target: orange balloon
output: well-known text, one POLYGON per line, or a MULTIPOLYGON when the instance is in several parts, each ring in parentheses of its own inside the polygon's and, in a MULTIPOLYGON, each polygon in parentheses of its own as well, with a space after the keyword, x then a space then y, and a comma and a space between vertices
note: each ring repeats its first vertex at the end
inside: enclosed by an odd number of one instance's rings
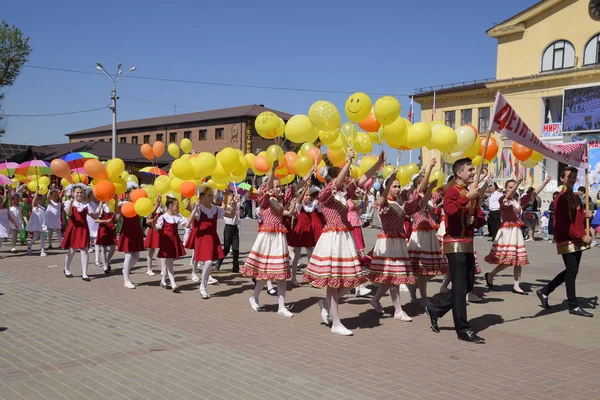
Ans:
POLYGON ((285 178, 288 174, 288 169, 284 166, 279 166, 275 171, 275 176, 280 179, 285 178))
POLYGON ((131 192, 130 197, 131 202, 134 203, 139 199, 142 198, 147 198, 148 196, 146 192, 142 189, 136 189, 131 192))
MULTIPOLYGON (((141 154, 147 159, 151 161, 155 157, 153 149, 153 147, 146 143, 141 146, 140 149, 141 154)), ((164 144, 163 146, 163 152, 164 150, 164 144)))
POLYGON ((294 175, 297 173, 295 167, 295 163, 298 157, 298 155, 294 152, 289 151, 291 152, 287 152, 284 156, 284 160, 287 167, 288 171, 289 174, 294 175))
POLYGON ((484 159, 489 161, 496 157, 497 154, 499 149, 498 145, 495 138, 494 137, 490 137, 489 139, 489 143, 484 157, 483 153, 484 152, 486 138, 482 140, 480 146, 479 155, 483 157, 484 159))
POLYGON ((138 215, 137 214, 135 210, 134 204, 135 203, 130 201, 123 204, 120 209, 121 213, 124 217, 131 218, 132 218, 138 215))
POLYGON ((180 192, 181 194, 184 198, 192 198, 195 194, 196 190, 196 186, 193 182, 189 181, 185 181, 181 184, 180 188, 180 192))
POLYGON ((93 178, 102 180, 107 178, 106 166, 97 159, 88 159, 84 165, 84 170, 88 176, 90 176, 93 178))
POLYGON ((71 180, 71 171, 69 166, 67 162, 61 159, 53 159, 50 165, 50 168, 53 174, 61 178, 64 178, 68 180, 71 180))
POLYGON ((104 202, 108 202, 113 199, 115 195, 116 189, 113 183, 107 180, 99 180, 94 187, 93 191, 94 195, 99 201, 104 202))
POLYGON ((155 157, 158 158, 162 156, 165 150, 165 147, 163 142, 161 141, 156 141, 152 146, 152 150, 155 157))
POLYGON ((319 164, 322 160, 322 154, 321 149, 317 147, 314 147, 309 149, 306 153, 307 156, 314 160, 315 164, 319 164))
POLYGON ((268 172, 270 168, 267 160, 265 156, 261 155, 257 155, 254 159, 253 164, 254 164, 254 168, 258 171, 264 173, 268 172))
POLYGON ((324 183, 325 183, 325 179, 321 174, 320 170, 322 169, 320 168, 318 168, 316 174, 316 176, 319 182, 324 183))
POLYGON ((513 154, 518 160, 523 162, 527 160, 533 154, 533 150, 516 142, 513 142, 512 149, 513 154))
POLYGON ((370 114, 363 120, 358 123, 359 125, 364 131, 369 132, 376 132, 380 129, 381 125, 376 119, 374 113, 373 109, 370 114))

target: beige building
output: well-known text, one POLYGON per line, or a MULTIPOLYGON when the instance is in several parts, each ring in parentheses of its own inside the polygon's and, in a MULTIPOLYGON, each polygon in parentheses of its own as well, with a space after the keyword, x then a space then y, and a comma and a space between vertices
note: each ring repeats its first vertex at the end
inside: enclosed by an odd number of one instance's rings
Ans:
MULTIPOLYGON (((226 147, 232 147, 246 152, 259 153, 275 142, 259 136, 254 127, 254 121, 259 114, 266 111, 271 111, 287 122, 292 115, 279 111, 267 108, 262 105, 249 105, 237 107, 152 118, 118 122, 117 127, 117 139, 120 144, 151 144, 157 141, 161 141, 167 145, 171 143, 179 144, 182 139, 187 138, 192 141, 193 149, 197 152, 203 151, 215 153, 226 147)), ((66 135, 71 143, 94 141, 112 142, 112 124, 70 133, 66 135)))
MULTIPOLYGON (((571 141, 570 137, 562 134, 563 96, 565 90, 574 87, 600 84, 600 2, 593 0, 542 0, 525 10, 488 30, 487 35, 497 40, 497 62, 495 79, 417 90, 414 98, 421 106, 421 121, 431 121, 435 94, 435 114, 432 119, 443 121, 452 128, 465 124, 473 124, 484 134, 487 129, 496 92, 501 92, 534 133, 546 140, 556 142, 571 141)), ((542 181, 547 173, 556 178, 560 167, 555 160, 544 159, 544 168, 536 167, 533 177, 535 185, 542 181)), ((433 156, 439 156, 437 152, 423 149, 423 160, 427 161, 433 156)), ((512 143, 505 141, 504 155, 508 158, 512 143)), ((546 195, 556 189, 557 185, 555 181, 546 188, 546 195)), ((527 185, 531 186, 531 177, 526 175, 527 185)), ((599 133, 591 128, 586 134, 599 133)), ((501 181, 504 174, 500 171, 499 176, 501 181)))

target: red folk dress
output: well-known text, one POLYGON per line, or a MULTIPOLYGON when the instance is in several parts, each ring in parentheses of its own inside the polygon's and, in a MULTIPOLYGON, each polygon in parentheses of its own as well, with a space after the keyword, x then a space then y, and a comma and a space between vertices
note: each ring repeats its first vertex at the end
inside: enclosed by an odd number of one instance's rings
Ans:
POLYGON ((143 233, 139 217, 137 215, 130 218, 122 216, 123 220, 118 240, 118 251, 128 253, 140 252, 144 250, 143 233))
MULTIPOLYGON (((144 243, 144 247, 148 249, 158 249, 160 246, 160 237, 161 237, 160 233, 155 230, 152 226, 149 226, 146 235, 144 243)), ((152 220, 155 224, 159 217, 163 215, 163 211, 160 207, 155 213, 151 214, 152 220)))
POLYGON ((500 209, 501 225, 493 244, 489 254, 485 257, 485 261, 491 264, 497 265, 516 266, 524 266, 529 264, 528 257, 522 230, 524 224, 519 217, 521 211, 521 207, 517 201, 513 199, 509 199, 503 196, 499 199, 500 209))
POLYGON ((186 252, 178 232, 179 225, 184 223, 186 220, 182 215, 170 215, 165 213, 160 216, 156 222, 156 228, 161 230, 157 232, 160 236, 159 245, 158 258, 177 259, 185 256, 186 252))
POLYGON ((285 280, 291 277, 291 273, 286 235, 287 229, 283 223, 283 218, 284 206, 275 198, 270 196, 266 186, 261 186, 258 192, 258 201, 260 209, 260 214, 262 221, 259 226, 259 232, 250 253, 247 258, 244 265, 240 268, 240 272, 245 276, 260 280, 285 280))
POLYGON ((591 247, 585 244, 582 240, 586 235, 585 224, 585 209, 580 200, 574 193, 563 190, 556 198, 554 202, 554 239, 556 243, 558 254, 567 254, 586 250, 591 247))
POLYGON ((72 214, 69 219, 67 227, 61 244, 61 248, 66 249, 88 249, 90 245, 90 236, 87 218, 88 214, 92 214, 94 212, 89 204, 75 201, 71 203, 67 202, 65 205, 65 210, 70 204, 71 206, 72 214))
MULTIPOLYGON (((361 264, 351 232, 353 228, 348 219, 347 195, 345 191, 336 189, 334 182, 330 182, 319 194, 319 203, 326 220, 326 224, 313 252, 303 276, 304 281, 309 282, 315 287, 353 288, 367 281, 361 267, 361 264)), ((349 197, 353 197, 354 183, 348 187, 349 197)))
POLYGON ((225 258, 217 231, 217 226, 218 220, 224 217, 225 212, 222 208, 215 206, 207 207, 200 205, 197 209, 193 221, 192 229, 189 236, 185 247, 194 250, 194 260, 199 262, 215 260, 225 258))
POLYGON ((100 215, 98 219, 105 220, 111 220, 107 223, 99 223, 98 230, 96 240, 96 244, 102 246, 113 246, 117 244, 116 226, 114 222, 115 213, 111 212, 108 206, 104 205, 101 211, 100 215))
POLYGON ((317 215, 317 206, 315 202, 312 202, 306 205, 297 204, 297 214, 296 218, 297 222, 294 228, 289 245, 293 247, 306 248, 311 248, 315 247, 318 236, 314 233, 315 227, 313 222, 315 219, 313 215, 317 216, 316 220, 320 221, 317 215))

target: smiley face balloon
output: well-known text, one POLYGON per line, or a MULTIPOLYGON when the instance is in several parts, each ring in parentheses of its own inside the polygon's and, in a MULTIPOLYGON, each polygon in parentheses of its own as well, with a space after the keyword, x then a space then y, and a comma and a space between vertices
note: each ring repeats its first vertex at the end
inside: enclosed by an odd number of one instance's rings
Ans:
POLYGON ((350 121, 355 122, 359 122, 363 120, 370 114, 372 106, 372 102, 370 98, 366 93, 358 92, 351 95, 347 100, 345 104, 345 111, 347 116, 350 121))

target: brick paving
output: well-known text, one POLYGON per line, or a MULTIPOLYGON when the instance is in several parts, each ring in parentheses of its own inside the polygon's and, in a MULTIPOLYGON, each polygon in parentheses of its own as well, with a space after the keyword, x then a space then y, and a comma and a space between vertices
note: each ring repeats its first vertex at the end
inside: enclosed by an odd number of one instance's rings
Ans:
MULTIPOLYGON (((475 292, 485 296, 484 303, 468 305, 473 327, 489 342, 485 345, 474 345, 456 341, 450 314, 440 321, 441 334, 430 332, 427 319, 416 304, 406 304, 405 309, 415 320, 406 324, 387 316, 379 319, 364 298, 348 297, 340 309, 345 325, 356 333, 354 337, 333 336, 321 322, 317 302, 325 291, 303 286, 288 293, 288 301, 294 304, 294 318, 288 319, 276 315, 276 297, 260 295, 266 312, 253 313, 247 301, 253 286, 250 281, 228 271, 231 263, 225 262, 224 271, 214 275, 221 283, 208 287, 213 299, 201 300, 197 284, 189 280, 189 258, 175 262, 176 276, 182 290, 177 294, 159 287, 159 278, 145 275, 145 253, 132 277, 136 290, 123 289, 120 253, 116 255, 113 275, 105 276, 100 269, 90 265, 92 282, 81 281, 78 255, 73 259, 74 280, 62 276, 63 252, 53 250, 48 257, 25 256, 23 247, 20 254, 0 259, 0 399, 176 399, 185 398, 228 399, 503 399, 514 397, 529 399, 600 399, 600 313, 591 319, 568 315, 563 286, 551 296, 552 311, 542 310, 534 293, 524 297, 511 293, 512 273, 509 269, 496 278, 497 289, 490 293, 484 289, 481 275, 475 292)), ((563 267, 552 243, 527 243, 532 264, 524 269, 524 289, 533 291, 553 277, 563 267)), ((598 266, 599 248, 584 253, 577 287, 582 306, 596 308, 600 276, 598 266)), ((241 250, 249 250, 256 232, 255 221, 243 221, 241 250)), ((492 244, 484 239, 475 239, 481 260, 492 244)), ((365 229, 366 243, 373 244, 377 230, 365 229)), ((388 295, 381 300, 387 312, 393 309, 388 295)), ((429 292, 436 293, 441 280, 431 283, 429 292)), ((484 272, 493 267, 481 261, 484 272)), ((402 293, 404 303, 408 302, 408 293, 402 293)))

